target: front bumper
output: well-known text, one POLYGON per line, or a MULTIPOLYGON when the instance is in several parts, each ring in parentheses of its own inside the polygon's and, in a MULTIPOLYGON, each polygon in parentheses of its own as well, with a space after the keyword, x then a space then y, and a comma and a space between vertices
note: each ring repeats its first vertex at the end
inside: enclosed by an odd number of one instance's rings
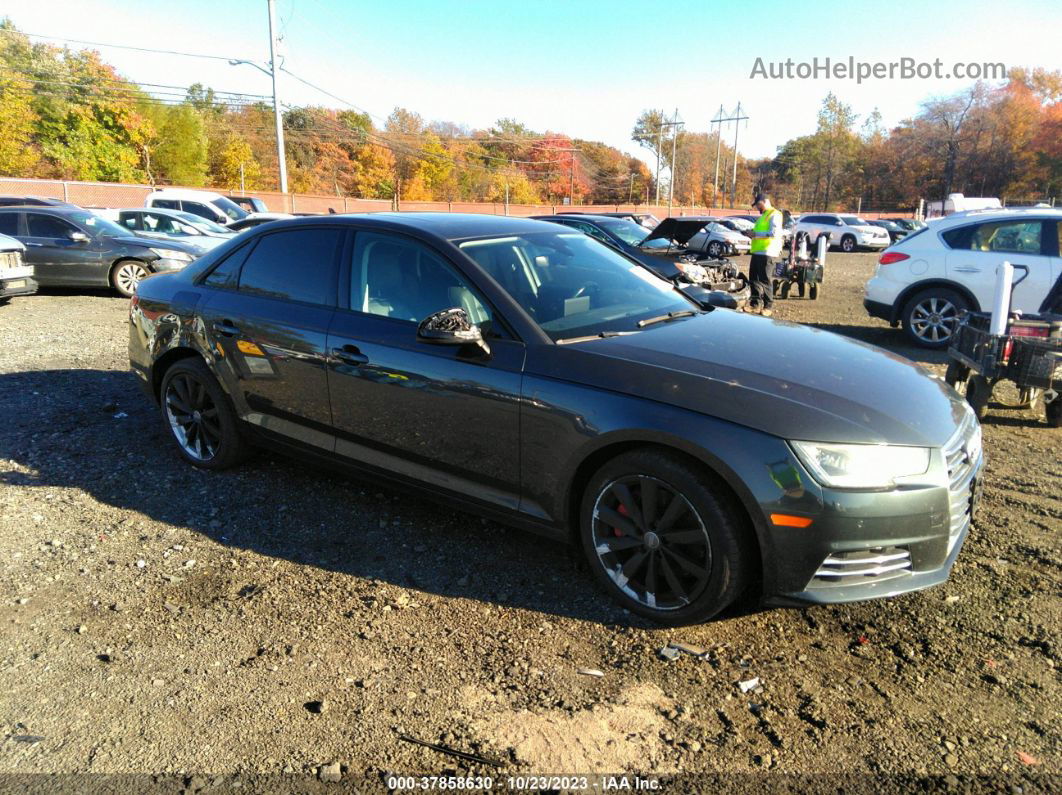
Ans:
POLYGON ((38 283, 33 279, 34 271, 31 265, 18 268, 5 270, 0 278, 0 298, 7 298, 15 296, 35 294, 38 289, 38 283))
POLYGON ((880 492, 852 492, 822 489, 820 514, 808 528, 772 527, 770 540, 775 567, 766 583, 765 603, 783 606, 843 603, 889 597, 931 587, 946 581, 971 527, 980 497, 984 458, 978 451, 972 461, 965 447, 976 422, 971 415, 945 449, 936 452, 929 476, 941 485, 924 484, 880 492))

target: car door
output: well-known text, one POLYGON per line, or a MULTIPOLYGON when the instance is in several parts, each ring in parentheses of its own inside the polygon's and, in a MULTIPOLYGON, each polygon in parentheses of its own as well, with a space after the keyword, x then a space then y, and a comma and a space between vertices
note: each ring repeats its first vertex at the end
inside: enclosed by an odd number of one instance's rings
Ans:
POLYGON ((452 262, 422 242, 400 235, 365 230, 356 232, 352 254, 346 258, 344 286, 328 340, 330 358, 329 381, 337 454, 440 488, 463 493, 495 505, 514 510, 519 506, 519 412, 524 345, 506 330, 475 286, 452 262), (432 313, 460 306, 483 331, 490 349, 489 355, 476 346, 447 346, 424 343, 417 338, 418 323, 432 313))
MULTIPOLYGON (((1014 218, 984 222, 947 230, 940 235, 949 248, 946 258, 946 269, 949 278, 972 291, 982 310, 989 311, 994 303, 997 266, 1005 261, 1028 267, 1028 274, 1013 291, 1011 307, 1026 313, 1036 312, 1054 281, 1053 258, 1049 242, 1056 233, 1053 223, 1042 219, 1014 218)), ((1022 277, 1022 270, 1015 272, 1015 279, 1022 277)))
POLYGON ((260 237, 234 252, 203 280, 206 298, 201 313, 206 336, 218 357, 216 364, 240 416, 267 432, 279 437, 331 451, 333 447, 326 367, 326 341, 336 302, 338 257, 347 233, 340 227, 324 226, 281 230, 260 237))
POLYGON ((103 272, 101 249, 98 241, 76 225, 60 217, 28 210, 25 214, 26 226, 26 235, 20 239, 26 246, 26 260, 35 268, 35 278, 40 284, 61 285, 90 285, 107 284, 107 274, 103 272), (76 233, 87 238, 82 240, 72 239, 76 233))

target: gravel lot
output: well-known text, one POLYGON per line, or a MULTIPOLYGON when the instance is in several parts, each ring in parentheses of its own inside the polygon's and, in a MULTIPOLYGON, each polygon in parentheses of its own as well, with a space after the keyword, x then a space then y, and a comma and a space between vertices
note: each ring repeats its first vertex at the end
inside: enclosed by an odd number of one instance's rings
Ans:
MULTIPOLYGON (((984 427, 989 461, 982 512, 947 585, 890 601, 800 610, 762 610, 750 602, 709 624, 672 631, 643 624, 613 607, 565 548, 407 494, 324 473, 267 453, 222 475, 201 473, 181 463, 126 367, 126 301, 103 294, 49 292, 0 306, 0 616, 4 628, 0 658, 0 787, 13 787, 13 773, 153 773, 195 789, 221 783, 253 789, 300 788, 340 774, 349 786, 382 788, 385 774, 479 774, 637 772, 656 775, 676 793, 719 784, 752 790, 783 781, 762 772, 807 776, 802 789, 834 789, 845 774, 852 789, 905 790, 965 783, 977 789, 1057 790, 1062 759, 1059 637, 1062 509, 1061 433, 1027 412, 993 408, 984 427), (503 767, 471 763, 401 740, 402 734, 482 755, 503 767), (702 646, 708 654, 665 661, 656 652, 671 640, 702 646), (763 687, 744 694, 737 683, 756 677, 763 687)), ((905 347, 899 333, 864 315, 860 293, 875 256, 834 254, 821 299, 779 302, 777 316, 849 334, 943 369, 945 357, 905 347)))

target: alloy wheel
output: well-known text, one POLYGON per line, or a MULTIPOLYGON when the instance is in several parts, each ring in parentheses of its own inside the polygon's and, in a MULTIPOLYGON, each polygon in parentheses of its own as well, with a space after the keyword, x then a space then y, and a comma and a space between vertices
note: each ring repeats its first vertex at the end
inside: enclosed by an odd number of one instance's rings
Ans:
POLYGON ((910 317, 911 328, 915 336, 921 340, 932 343, 940 343, 950 339, 958 325, 960 311, 950 300, 936 296, 930 296, 921 301, 913 307, 910 317))
POLYGON ((125 295, 132 295, 135 291, 138 284, 147 274, 147 270, 142 264, 135 262, 124 262, 117 267, 114 276, 114 280, 116 288, 125 295))
POLYGON ((165 396, 165 410, 169 425, 177 442, 188 456, 200 461, 208 461, 215 456, 221 443, 222 435, 217 408, 205 385, 189 374, 181 373, 170 380, 165 396))
POLYGON ((705 589, 711 576, 712 562, 711 543, 703 521, 689 500, 667 482, 645 475, 629 475, 610 482, 599 492, 593 510, 593 543, 599 563, 614 585, 627 596, 647 608, 661 611, 678 610, 692 603, 705 589))

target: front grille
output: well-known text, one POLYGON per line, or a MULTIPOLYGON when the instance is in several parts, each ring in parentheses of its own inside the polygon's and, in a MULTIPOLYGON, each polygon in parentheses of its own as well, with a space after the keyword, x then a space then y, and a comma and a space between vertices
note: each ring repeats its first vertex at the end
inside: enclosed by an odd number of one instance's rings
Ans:
POLYGON ((943 452, 946 461, 949 483, 949 530, 948 555, 971 522, 974 485, 974 478, 981 457, 980 430, 974 417, 971 412, 965 418, 956 432, 944 447, 943 452))
POLYGON ((859 585, 883 581, 906 575, 912 572, 910 552, 906 547, 894 546, 890 547, 880 547, 848 552, 836 552, 826 557, 813 577, 810 585, 814 587, 859 585))
POLYGON ((5 252, 0 252, 0 269, 16 268, 22 266, 22 260, 20 252, 16 251, 9 251, 5 252))

